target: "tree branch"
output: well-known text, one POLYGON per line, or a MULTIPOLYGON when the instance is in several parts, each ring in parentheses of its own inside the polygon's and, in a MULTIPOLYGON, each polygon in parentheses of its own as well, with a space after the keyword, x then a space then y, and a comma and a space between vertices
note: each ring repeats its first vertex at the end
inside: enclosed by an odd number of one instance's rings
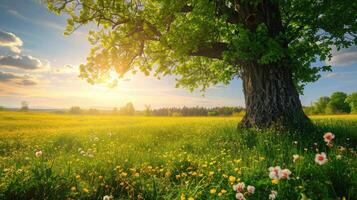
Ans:
POLYGON ((193 56, 203 56, 211 58, 222 59, 223 57, 222 53, 228 50, 228 44, 220 42, 210 44, 208 47, 199 47, 197 51, 193 51, 190 55, 193 56))

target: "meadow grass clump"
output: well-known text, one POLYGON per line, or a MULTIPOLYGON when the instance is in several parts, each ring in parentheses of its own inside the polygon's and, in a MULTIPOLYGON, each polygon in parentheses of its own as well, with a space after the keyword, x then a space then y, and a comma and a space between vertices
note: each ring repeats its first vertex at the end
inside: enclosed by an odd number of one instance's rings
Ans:
POLYGON ((357 188, 356 165, 357 118, 335 119, 313 119, 318 128, 316 133, 292 134, 270 131, 236 130, 237 118, 209 117, 136 117, 106 116, 79 116, 36 113, 0 112, 0 199, 184 199, 339 199, 357 199, 355 188, 357 188), (329 131, 332 135, 323 136, 329 131))

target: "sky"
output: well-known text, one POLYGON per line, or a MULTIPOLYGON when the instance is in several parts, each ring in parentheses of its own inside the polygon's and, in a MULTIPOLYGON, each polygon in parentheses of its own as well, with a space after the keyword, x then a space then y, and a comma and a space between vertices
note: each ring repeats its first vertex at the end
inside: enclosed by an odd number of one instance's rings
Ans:
MULTIPOLYGON (((68 108, 72 106, 80 106, 84 108, 99 108, 108 109, 122 106, 131 101, 137 109, 143 109, 146 104, 154 108, 164 107, 201 106, 209 107, 218 106, 244 106, 244 99, 241 80, 234 80, 227 86, 220 85, 212 87, 206 91, 204 97, 200 91, 191 92, 181 88, 175 88, 175 82, 174 77, 166 77, 160 80, 140 74, 134 75, 128 74, 124 79, 120 80, 115 88, 111 88, 104 85, 91 85, 78 77, 79 73, 78 66, 85 62, 90 46, 86 36, 90 27, 83 27, 67 37, 63 34, 66 23, 66 17, 53 14, 48 11, 46 7, 35 0, 0 0, 0 106, 9 107, 19 107, 22 101, 27 101, 32 108, 68 108)), ((336 91, 342 91, 348 93, 357 92, 357 46, 334 53, 331 60, 326 62, 333 67, 331 72, 321 73, 322 78, 316 82, 308 84, 300 97, 303 105, 309 105, 321 96, 327 96, 336 91)), ((312 65, 323 65, 325 61, 319 61, 312 65)))

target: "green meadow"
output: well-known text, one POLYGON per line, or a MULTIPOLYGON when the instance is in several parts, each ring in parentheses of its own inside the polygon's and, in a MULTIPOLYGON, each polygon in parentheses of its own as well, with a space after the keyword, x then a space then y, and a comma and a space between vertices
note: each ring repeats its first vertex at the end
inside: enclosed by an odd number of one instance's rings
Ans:
POLYGON ((357 165, 356 156, 357 128, 357 116, 350 115, 338 116, 314 116, 313 121, 318 126, 318 131, 304 134, 245 130, 236 130, 239 117, 129 117, 109 115, 75 115, 28 112, 5 112, 0 112, 0 199, 183 199, 236 199, 237 187, 246 199, 351 199, 357 199, 357 165), (292 173, 273 180, 270 176, 269 167, 277 167, 288 170, 292 173), (327 156, 322 165, 315 161, 315 155, 324 152, 327 156), (326 132, 332 132, 335 137, 328 146, 323 137, 326 132), (277 191, 273 196, 270 191, 277 191))

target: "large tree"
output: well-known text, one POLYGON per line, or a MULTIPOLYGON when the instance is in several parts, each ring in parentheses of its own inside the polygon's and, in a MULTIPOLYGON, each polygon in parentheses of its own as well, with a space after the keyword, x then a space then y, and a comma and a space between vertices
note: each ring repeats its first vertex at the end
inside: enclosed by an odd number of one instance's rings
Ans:
POLYGON ((324 60, 331 58, 331 48, 341 49, 356 44, 357 24, 356 16, 357 2, 346 0, 47 0, 50 9, 58 13, 66 12, 69 17, 66 31, 68 35, 84 24, 94 23, 98 27, 89 33, 89 39, 93 47, 87 59, 87 63, 80 66, 82 77, 92 84, 106 80, 114 70, 121 76, 130 71, 134 72, 141 71, 148 75, 151 74, 159 78, 166 75, 174 75, 177 79, 177 85, 192 90, 199 88, 203 91, 214 84, 228 84, 233 78, 241 78, 243 82, 243 91, 245 96, 246 114, 240 124, 243 127, 270 128, 293 128, 307 126, 310 122, 303 112, 299 95, 306 83, 315 81, 320 77, 318 72, 329 70, 330 66, 310 66, 317 59, 324 60))

